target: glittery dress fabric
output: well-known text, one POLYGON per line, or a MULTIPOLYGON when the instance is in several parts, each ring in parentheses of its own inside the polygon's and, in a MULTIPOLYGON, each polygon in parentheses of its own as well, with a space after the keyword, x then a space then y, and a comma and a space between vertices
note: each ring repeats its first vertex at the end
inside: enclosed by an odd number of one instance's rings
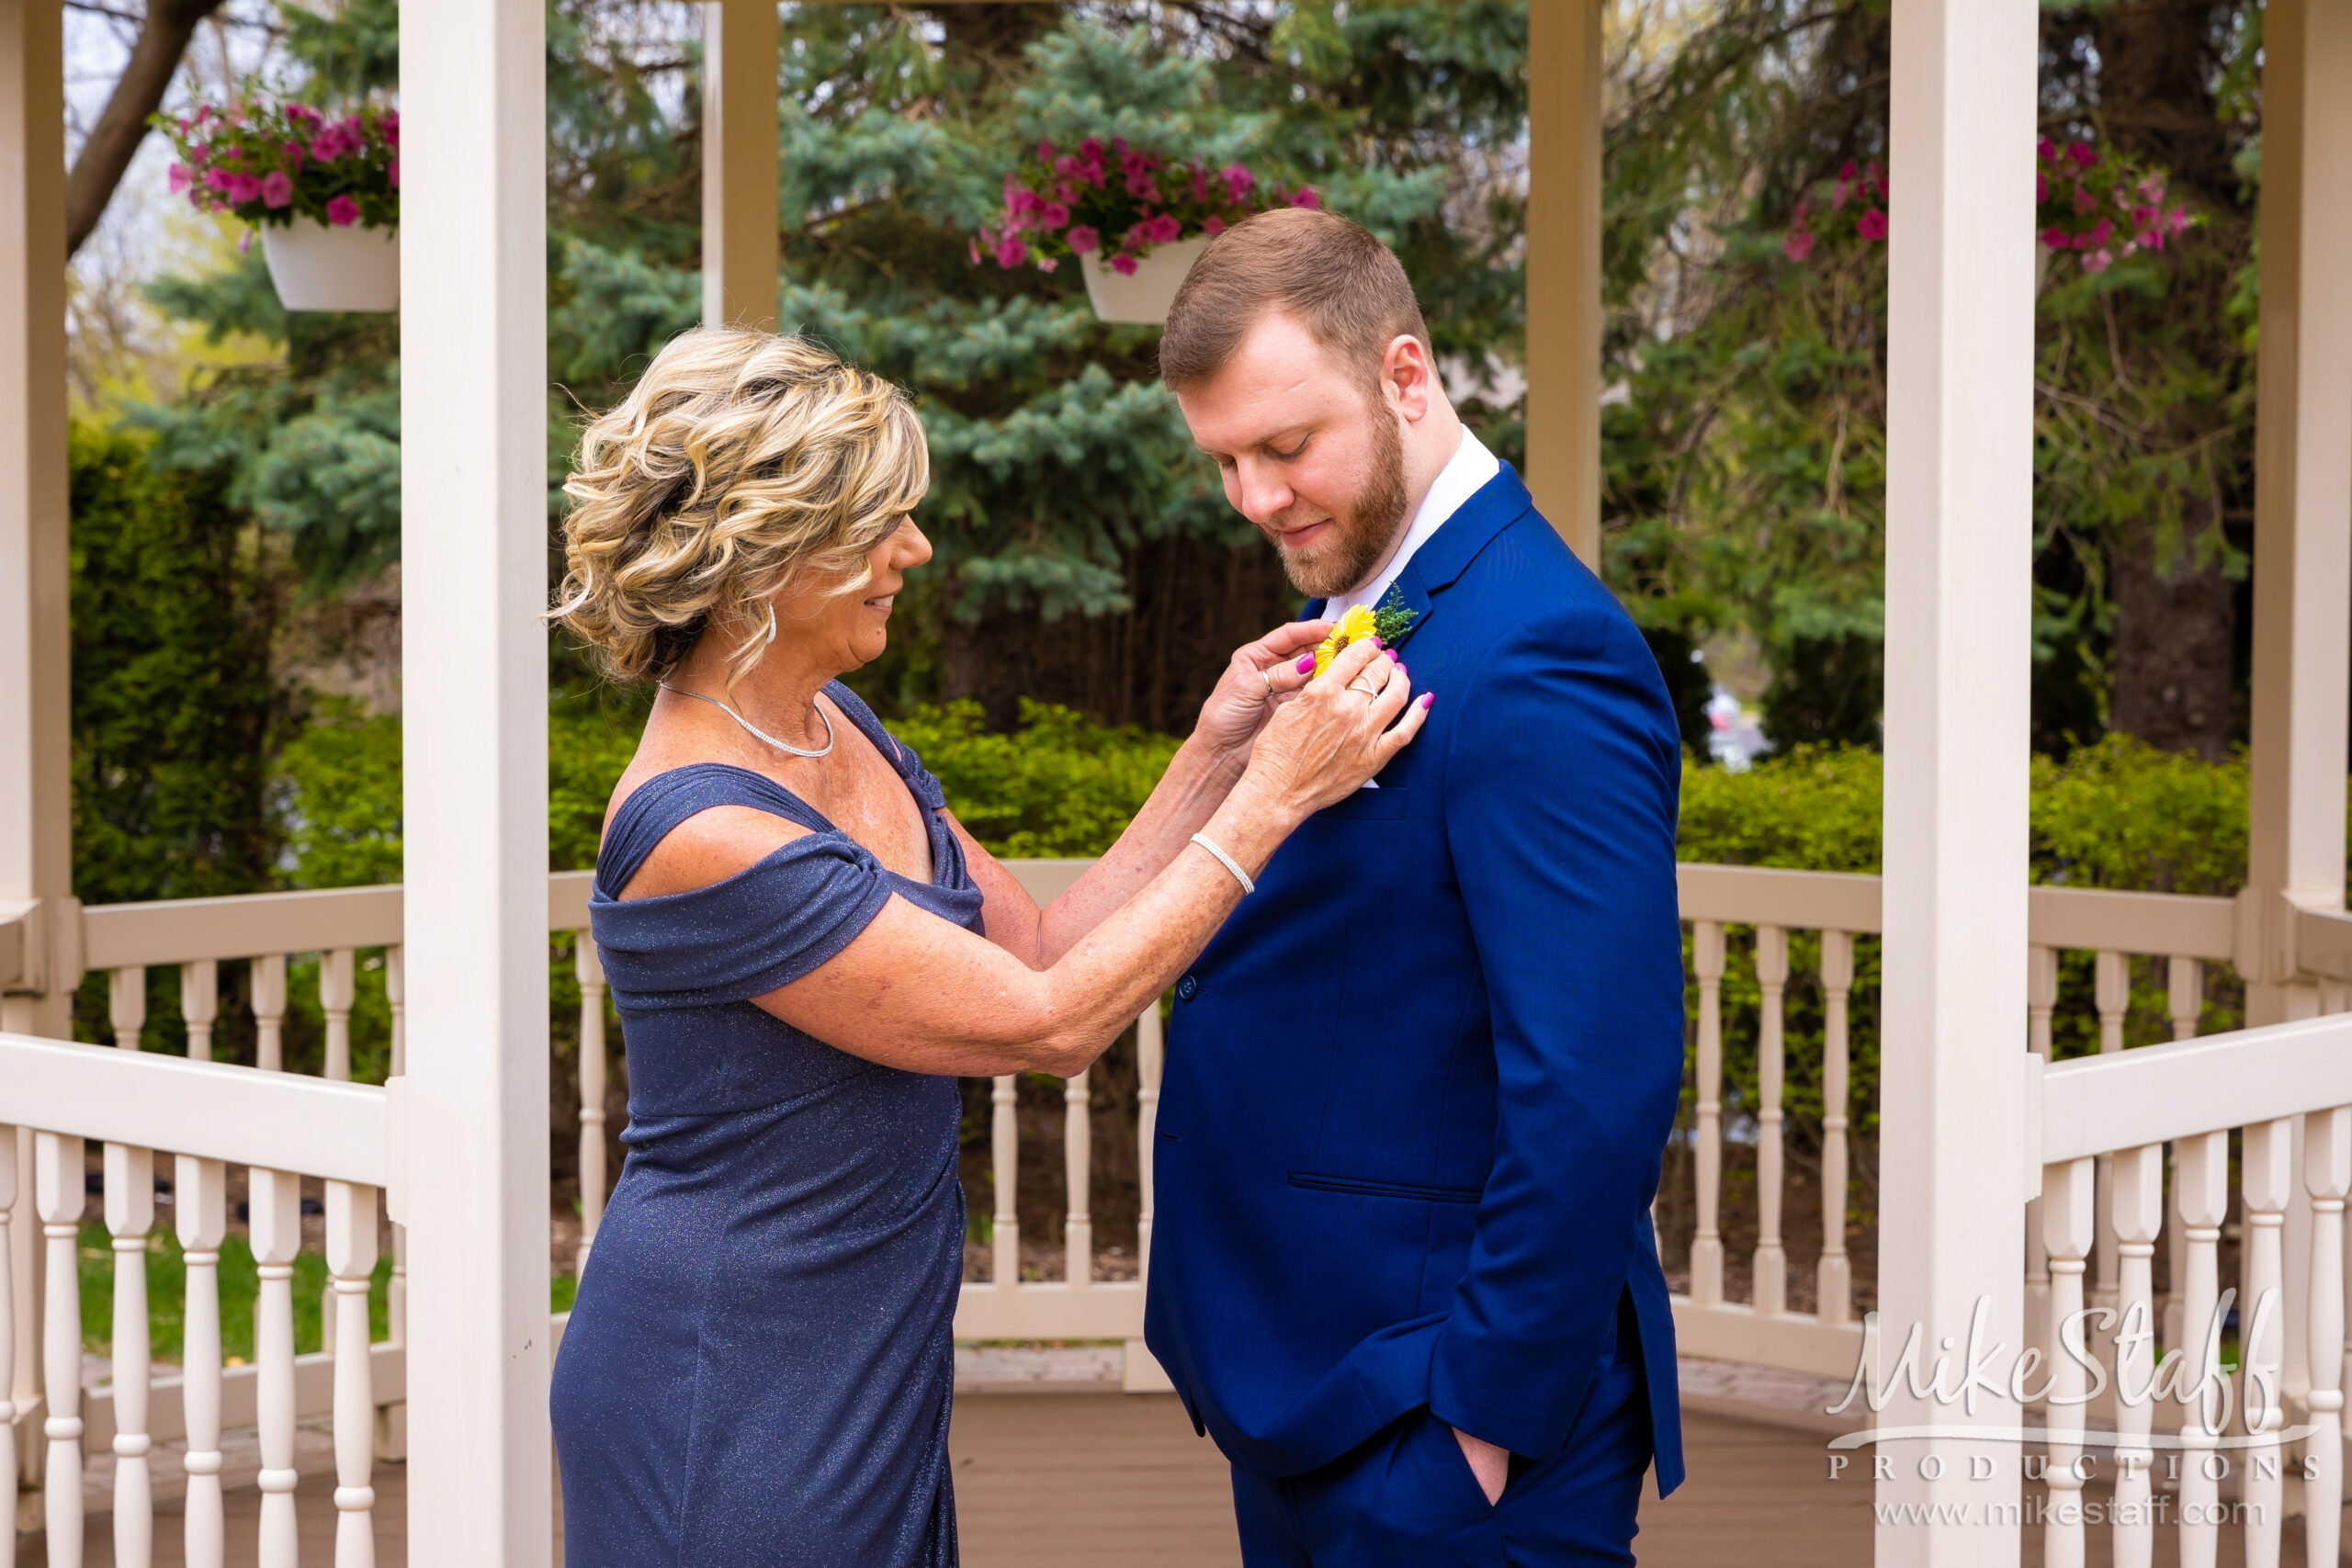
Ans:
POLYGON ((850 1055, 786 1024, 749 1000, 811 972, 855 939, 892 895, 978 933, 982 899, 946 822, 940 784, 838 683, 826 693, 896 768, 927 818, 934 877, 927 884, 894 874, 805 803, 764 776, 720 764, 693 764, 650 779, 616 812, 600 855, 590 918, 625 1032, 630 1093, 626 1162, 599 1228, 554 1370, 551 1405, 562 1484, 566 1562, 575 1568, 806 1564, 821 1568, 950 1568, 958 1558, 947 1443, 965 1213, 956 1160, 961 1102, 955 1079, 895 1070, 850 1055), (699 811, 726 804, 768 811, 812 829, 747 870, 706 889, 622 902, 616 897, 665 834, 699 811))

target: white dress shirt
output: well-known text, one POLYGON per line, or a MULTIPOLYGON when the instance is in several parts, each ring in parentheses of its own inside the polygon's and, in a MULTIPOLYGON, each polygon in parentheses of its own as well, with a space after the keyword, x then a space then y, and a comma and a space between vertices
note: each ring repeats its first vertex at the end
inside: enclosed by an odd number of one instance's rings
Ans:
POLYGON ((1464 425, 1455 453, 1432 483, 1391 558, 1372 578, 1350 592, 1329 598, 1321 617, 1337 623, 1351 606, 1376 607, 1417 552, 1454 513, 1499 472, 1500 463, 1464 425))

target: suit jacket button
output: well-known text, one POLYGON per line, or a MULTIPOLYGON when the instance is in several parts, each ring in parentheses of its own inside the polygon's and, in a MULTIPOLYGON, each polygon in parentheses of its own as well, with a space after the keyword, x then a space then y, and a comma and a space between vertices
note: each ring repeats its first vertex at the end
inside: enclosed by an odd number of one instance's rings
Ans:
POLYGON ((1195 997, 1199 988, 1199 983, 1196 976, 1188 974, 1176 986, 1176 995, 1180 1000, 1188 1002, 1195 997))

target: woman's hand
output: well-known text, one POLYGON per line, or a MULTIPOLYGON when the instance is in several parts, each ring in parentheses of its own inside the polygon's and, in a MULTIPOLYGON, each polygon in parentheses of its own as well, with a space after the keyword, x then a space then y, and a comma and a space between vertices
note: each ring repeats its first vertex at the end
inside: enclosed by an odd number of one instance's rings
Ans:
POLYGON ((1320 676, 1312 678, 1298 695, 1282 704, 1258 739, 1243 782, 1286 819, 1295 822, 1349 795, 1379 772, 1421 729, 1434 694, 1413 700, 1409 677, 1396 654, 1366 637, 1345 648, 1320 676))
POLYGON ((1310 675, 1296 669, 1300 656, 1308 652, 1330 632, 1332 624, 1323 619, 1287 623, 1233 652, 1227 669, 1203 706, 1193 735, 1219 755, 1245 754, 1277 707, 1305 686, 1310 675))

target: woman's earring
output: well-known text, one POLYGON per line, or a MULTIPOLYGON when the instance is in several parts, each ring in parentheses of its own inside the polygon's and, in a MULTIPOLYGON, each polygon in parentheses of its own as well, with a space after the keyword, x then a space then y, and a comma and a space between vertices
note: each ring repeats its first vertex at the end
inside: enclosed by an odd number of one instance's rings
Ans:
POLYGON ((778 628, 776 610, 772 600, 766 602, 769 624, 763 647, 771 647, 776 638, 778 628))

